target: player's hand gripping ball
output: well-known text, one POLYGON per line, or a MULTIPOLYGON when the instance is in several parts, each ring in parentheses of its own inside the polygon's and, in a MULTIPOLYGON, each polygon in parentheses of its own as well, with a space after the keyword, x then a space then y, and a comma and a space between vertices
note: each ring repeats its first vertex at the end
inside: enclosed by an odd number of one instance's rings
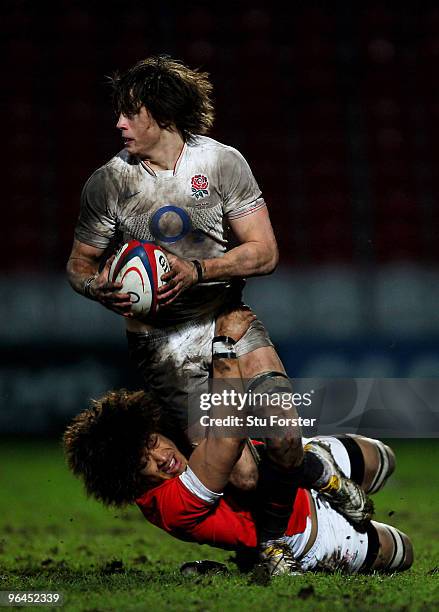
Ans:
POLYGON ((135 318, 141 319, 155 314, 158 310, 157 291, 164 283, 161 279, 162 275, 170 271, 170 266, 167 258, 162 249, 151 242, 133 240, 123 245, 116 255, 111 265, 108 278, 109 282, 118 282, 122 283, 121 293, 129 294, 132 305, 131 310, 135 318))

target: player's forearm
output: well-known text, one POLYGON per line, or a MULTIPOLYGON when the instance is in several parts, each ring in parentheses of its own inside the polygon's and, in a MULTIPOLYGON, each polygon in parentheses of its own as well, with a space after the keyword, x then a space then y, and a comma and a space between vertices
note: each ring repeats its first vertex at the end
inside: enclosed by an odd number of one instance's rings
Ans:
POLYGON ((94 262, 89 260, 75 257, 71 257, 67 263, 66 269, 69 283, 75 291, 83 295, 85 294, 85 289, 87 281, 95 275, 98 271, 98 262, 94 262))
POLYGON ((213 358, 213 374, 218 387, 214 383, 213 390, 214 394, 221 394, 223 400, 221 405, 213 404, 209 411, 208 416, 211 420, 206 436, 191 455, 189 465, 204 485, 212 491, 221 492, 229 481, 230 475, 241 453, 244 443, 244 439, 238 436, 226 437, 221 424, 226 416, 230 415, 232 408, 228 403, 228 398, 236 397, 236 393, 242 393, 240 373, 237 358, 213 358))
POLYGON ((240 456, 245 440, 239 436, 239 431, 230 437, 226 437, 226 433, 222 427, 223 417, 232 416, 237 412, 242 419, 242 414, 236 402, 237 394, 242 395, 243 390, 239 366, 233 346, 245 333, 254 318, 253 314, 247 307, 242 307, 231 312, 220 314, 217 319, 215 331, 216 335, 212 343, 212 356, 214 380, 212 398, 212 404, 209 410, 210 424, 205 437, 192 454, 189 462, 190 466, 204 485, 212 491, 221 492, 229 480, 231 472, 240 456), (213 401, 215 394, 220 394, 223 401, 213 401))
POLYGON ((247 242, 232 249, 221 258, 206 259, 202 261, 203 275, 203 281, 225 279, 236 277, 247 277, 271 274, 276 268, 278 261, 278 250, 276 244, 267 244, 256 242, 247 242))

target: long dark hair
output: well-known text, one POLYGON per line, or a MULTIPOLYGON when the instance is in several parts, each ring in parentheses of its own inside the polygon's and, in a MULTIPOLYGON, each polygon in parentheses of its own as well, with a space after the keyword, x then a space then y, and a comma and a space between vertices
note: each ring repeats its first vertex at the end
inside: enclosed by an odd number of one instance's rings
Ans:
POLYGON ((123 389, 109 392, 97 400, 92 400, 90 407, 76 416, 66 430, 63 438, 65 453, 69 467, 74 474, 83 480, 87 493, 107 505, 121 506, 133 502, 148 488, 144 477, 140 473, 141 459, 157 433, 162 433, 176 442, 176 433, 170 429, 160 406, 152 396, 144 391, 129 391, 123 389))
POLYGON ((168 128, 174 125, 181 133, 185 141, 189 140, 192 134, 206 134, 213 124, 214 116, 213 104, 211 100, 212 86, 207 73, 191 69, 182 63, 164 55, 158 55, 140 61, 123 74, 116 73, 110 80, 113 87, 113 100, 116 112, 129 117, 137 113, 144 105, 161 128, 168 128))

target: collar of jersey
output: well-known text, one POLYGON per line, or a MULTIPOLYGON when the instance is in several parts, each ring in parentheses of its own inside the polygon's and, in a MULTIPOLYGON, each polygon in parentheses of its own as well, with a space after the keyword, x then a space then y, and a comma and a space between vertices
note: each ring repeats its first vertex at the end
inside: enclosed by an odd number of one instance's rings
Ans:
POLYGON ((154 171, 153 169, 146 161, 140 160, 141 164, 150 175, 156 178, 161 178, 166 179, 171 178, 176 176, 187 151, 187 145, 185 142, 175 163, 173 170, 157 171, 159 172, 154 171))

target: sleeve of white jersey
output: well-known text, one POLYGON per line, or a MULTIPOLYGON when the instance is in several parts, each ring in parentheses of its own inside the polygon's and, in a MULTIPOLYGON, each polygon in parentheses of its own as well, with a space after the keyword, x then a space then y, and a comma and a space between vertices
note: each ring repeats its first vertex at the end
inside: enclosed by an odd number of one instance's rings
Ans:
POLYGON ((221 169, 221 188, 223 199, 223 206, 226 216, 231 220, 246 216, 266 206, 260 189, 245 158, 235 149, 228 147, 222 160, 221 169))
POLYGON ((75 236, 77 240, 84 243, 101 249, 105 249, 114 235, 116 230, 116 221, 115 216, 111 211, 111 207, 110 203, 113 197, 111 184, 105 178, 103 170, 97 170, 89 179, 84 186, 81 197, 81 204, 80 213, 75 230, 75 236))
POLYGON ((209 490, 199 479, 193 471, 188 465, 186 469, 179 477, 183 484, 190 492, 203 501, 209 504, 213 504, 217 502, 223 495, 222 493, 217 493, 209 490))

